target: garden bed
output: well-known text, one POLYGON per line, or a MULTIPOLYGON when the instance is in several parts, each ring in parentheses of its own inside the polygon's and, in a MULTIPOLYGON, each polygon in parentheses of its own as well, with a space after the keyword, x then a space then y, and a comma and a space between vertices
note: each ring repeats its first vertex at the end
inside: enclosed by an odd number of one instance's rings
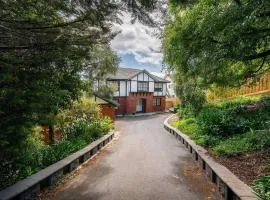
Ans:
MULTIPOLYGON (((246 152, 237 153, 233 153, 230 155, 220 155, 215 152, 210 148, 205 148, 207 149, 209 154, 219 163, 225 166, 226 167, 244 182, 249 185, 252 186, 253 181, 261 177, 262 177, 266 176, 270 174, 270 147, 264 149, 246 152)), ((189 131, 193 129, 195 127, 191 125, 190 127, 185 127, 184 129, 189 132, 187 133, 183 130, 180 129, 181 132, 191 137, 192 138, 193 137, 189 131)), ((171 125, 175 127, 178 125, 179 121, 173 121, 172 120, 171 125)), ((195 140, 197 143, 200 142, 195 140)), ((177 120, 176 117, 175 120, 177 120)))
POLYGON ((210 151, 209 151, 212 156, 218 162, 226 167, 232 172, 241 180, 247 184, 251 186, 254 180, 268 175, 270 174, 270 147, 263 150, 248 152, 244 153, 240 153, 236 155, 226 156, 219 156, 210 151))
POLYGON ((180 119, 176 119, 170 123, 175 127, 188 136, 197 144, 202 146, 207 149, 209 154, 219 163, 225 166, 245 183, 253 187, 258 194, 264 199, 270 199, 270 126, 270 97, 258 97, 254 98, 246 97, 242 97, 213 104, 207 104, 197 112, 193 113, 186 107, 180 107, 178 113, 180 119))

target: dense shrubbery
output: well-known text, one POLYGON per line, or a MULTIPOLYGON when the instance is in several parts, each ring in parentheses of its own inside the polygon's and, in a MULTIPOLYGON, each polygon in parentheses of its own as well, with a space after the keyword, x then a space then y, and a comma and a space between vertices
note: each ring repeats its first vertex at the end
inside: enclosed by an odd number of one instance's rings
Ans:
POLYGON ((264 147, 270 145, 270 136, 267 122, 270 121, 270 97, 263 97, 261 98, 237 98, 232 100, 228 100, 217 104, 208 105, 201 109, 201 110, 197 115, 197 117, 192 116, 191 112, 184 111, 179 109, 180 116, 183 118, 177 125, 180 130, 187 134, 199 144, 212 148, 216 153, 228 155, 246 151, 259 149, 264 147), (254 110, 248 110, 248 106, 253 106, 254 110))
POLYGON ((218 136, 225 137, 229 137, 238 134, 245 133, 251 129, 255 130, 264 129, 265 127, 265 123, 270 120, 269 98, 265 98, 259 99, 242 98, 234 100, 226 101, 219 104, 214 105, 210 105, 202 109, 198 115, 197 120, 200 132, 204 135, 218 136), (248 111, 247 109, 247 105, 253 105, 256 110, 248 111))
POLYGON ((63 139, 51 145, 44 144, 41 139, 41 128, 39 127, 34 128, 32 133, 29 134, 28 137, 19 149, 20 150, 19 157, 15 159, 7 158, 5 162, 0 163, 0 169, 1 177, 0 188, 3 188, 16 182, 64 158, 74 152, 82 148, 91 142, 97 139, 110 131, 113 127, 111 120, 108 118, 104 118, 100 116, 98 106, 93 102, 88 99, 83 99, 79 102, 75 102, 73 107, 68 110, 62 111, 57 117, 57 127, 64 135, 63 139), (7 162, 8 159, 11 162, 7 162))

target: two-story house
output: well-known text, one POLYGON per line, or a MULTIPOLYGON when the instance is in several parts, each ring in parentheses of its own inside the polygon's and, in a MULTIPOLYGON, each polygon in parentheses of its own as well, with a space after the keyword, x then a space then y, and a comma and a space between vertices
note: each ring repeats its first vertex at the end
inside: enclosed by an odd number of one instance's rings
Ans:
POLYGON ((106 79, 107 84, 113 85, 116 89, 114 96, 115 99, 120 105, 115 113, 119 114, 128 114, 143 113, 161 111, 165 111, 165 98, 167 91, 167 84, 169 81, 151 74, 145 70, 126 68, 119 68, 115 75, 111 76, 106 79))

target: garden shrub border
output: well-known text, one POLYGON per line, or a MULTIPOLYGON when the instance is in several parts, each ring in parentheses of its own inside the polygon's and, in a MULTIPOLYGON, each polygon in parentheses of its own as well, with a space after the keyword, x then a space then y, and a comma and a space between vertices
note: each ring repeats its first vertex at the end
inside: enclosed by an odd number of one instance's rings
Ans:
POLYGON ((172 127, 169 123, 172 119, 175 116, 173 115, 164 120, 164 128, 169 132, 175 136, 178 140, 182 142, 191 154, 194 160, 203 170, 206 174, 209 179, 218 186, 219 191, 225 200, 254 200, 259 199, 251 188, 234 175, 232 172, 222 165, 216 162, 209 154, 207 150, 202 147, 198 145, 186 135, 184 134, 176 128, 172 127))
POLYGON ((93 156, 103 147, 112 140, 114 136, 114 132, 112 131, 107 134, 101 138, 93 142, 87 146, 82 149, 51 165, 32 175, 5 189, 0 192, 0 200, 24 199, 34 199, 39 194, 41 189, 51 186, 57 183, 61 179, 63 175, 71 172, 77 168, 78 166, 82 164, 93 156))

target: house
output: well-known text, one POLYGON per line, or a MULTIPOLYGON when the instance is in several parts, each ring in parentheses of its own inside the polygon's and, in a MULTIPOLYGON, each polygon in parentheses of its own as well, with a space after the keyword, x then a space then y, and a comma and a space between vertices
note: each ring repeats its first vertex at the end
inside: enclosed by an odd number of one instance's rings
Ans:
POLYGON ((118 108, 119 104, 116 102, 110 99, 103 98, 95 95, 94 98, 94 100, 99 106, 100 107, 102 116, 106 116, 110 118, 113 122, 115 119, 116 109, 118 108))
POLYGON ((113 86, 115 89, 114 96, 115 100, 119 103, 119 107, 116 111, 117 114, 127 114, 144 113, 161 111, 165 111, 165 98, 167 91, 167 84, 169 81, 154 75, 145 70, 136 69, 128 68, 119 68, 115 75, 111 76, 106 79, 106 83, 113 86))

